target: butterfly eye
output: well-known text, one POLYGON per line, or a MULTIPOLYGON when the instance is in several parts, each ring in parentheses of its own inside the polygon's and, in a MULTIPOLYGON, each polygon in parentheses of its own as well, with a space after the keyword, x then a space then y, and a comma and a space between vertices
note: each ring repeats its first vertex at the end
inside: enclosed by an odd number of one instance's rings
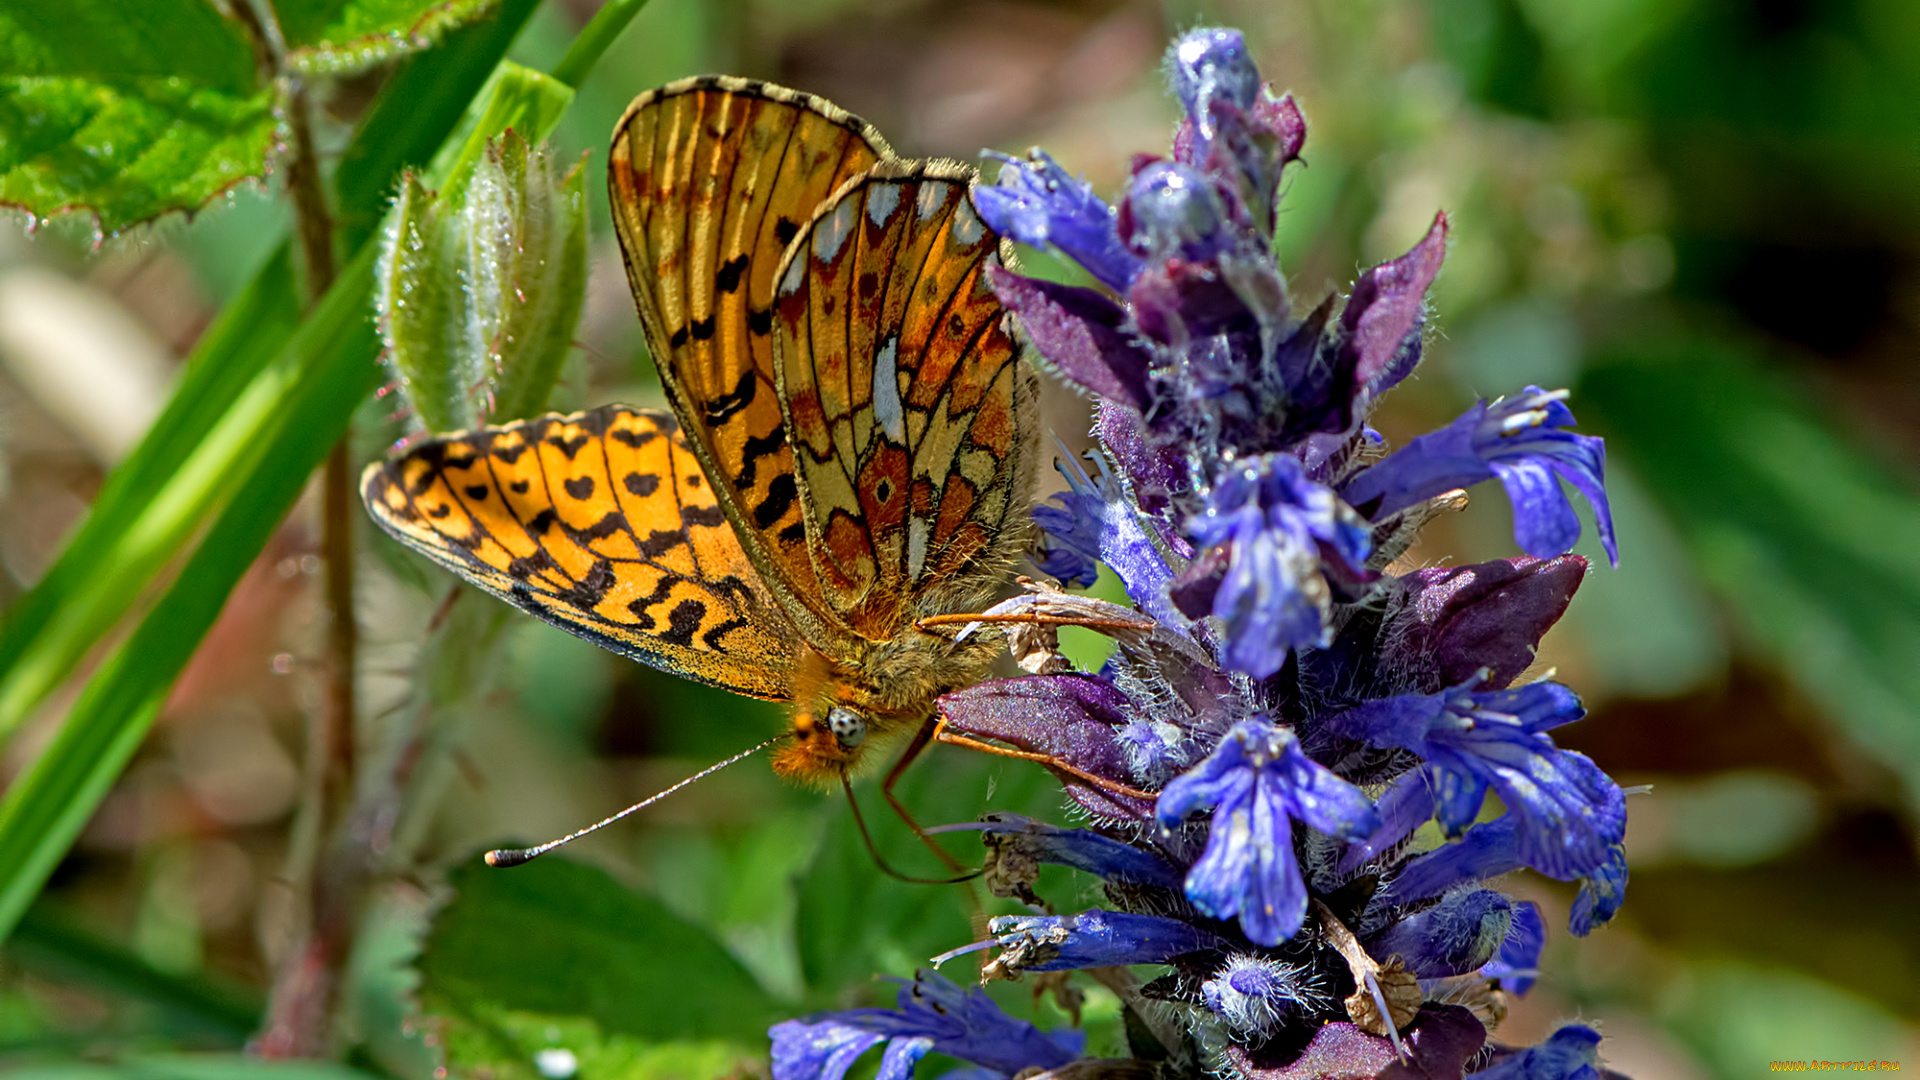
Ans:
POLYGON ((867 732, 867 722, 861 715, 845 707, 835 706, 828 712, 827 725, 843 749, 851 749, 860 745, 865 739, 867 732))

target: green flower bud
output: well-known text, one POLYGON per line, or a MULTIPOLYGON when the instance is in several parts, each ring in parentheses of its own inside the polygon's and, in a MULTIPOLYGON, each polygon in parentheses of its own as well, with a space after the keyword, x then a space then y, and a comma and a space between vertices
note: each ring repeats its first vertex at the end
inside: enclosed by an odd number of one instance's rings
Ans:
POLYGON ((484 422, 530 416, 543 408, 571 342, 584 297, 587 231, 583 163, 561 173, 554 153, 508 130, 489 144, 459 190, 438 194, 426 191, 412 174, 406 178, 385 225, 376 302, 390 362, 420 427, 437 432, 467 429, 484 422))

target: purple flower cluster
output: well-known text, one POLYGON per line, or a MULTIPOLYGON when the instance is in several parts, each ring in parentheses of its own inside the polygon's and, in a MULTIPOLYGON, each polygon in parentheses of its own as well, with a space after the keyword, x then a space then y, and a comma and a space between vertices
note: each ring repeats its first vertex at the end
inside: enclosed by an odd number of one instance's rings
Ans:
MULTIPOLYGON (((1040 569, 1065 584, 1090 584, 1100 563, 1118 575, 1147 630, 1124 632, 1104 669, 1003 680, 947 694, 940 711, 949 730, 1051 757, 1089 827, 1071 830, 1003 816, 985 822, 991 888, 1026 901, 1036 914, 993 920, 990 939, 949 955, 997 947, 990 976, 1155 963, 1167 969, 1126 1004, 1184 1018, 1183 1035, 1148 1052, 1161 1072, 1277 1077, 1374 1075, 1395 1065, 1438 1076, 1523 1074, 1543 1080, 1595 1077, 1596 1033, 1571 1025, 1530 1051, 1489 1043, 1509 996, 1531 987, 1546 931, 1538 909, 1489 887, 1489 879, 1523 868, 1579 885, 1569 930, 1582 936, 1617 912, 1626 891, 1624 793, 1587 757, 1557 747, 1550 732, 1585 715, 1576 694, 1554 681, 1514 685, 1588 570, 1565 481, 1589 503, 1607 557, 1617 562, 1600 439, 1575 433, 1565 393, 1534 388, 1486 403, 1389 454, 1366 421, 1380 395, 1408 376, 1421 358, 1427 291, 1445 256, 1445 216, 1405 255, 1363 273, 1348 297, 1297 316, 1271 248, 1282 171, 1301 154, 1306 123, 1292 99, 1267 90, 1236 31, 1186 33, 1169 53, 1171 81, 1185 111, 1168 158, 1141 157, 1114 206, 1044 153, 1004 161, 998 184, 975 192, 980 216, 1000 233, 1073 259, 1098 285, 1071 286, 996 270, 990 284, 1056 375, 1096 398, 1100 454, 1090 472, 1068 463, 1069 491, 1034 513, 1047 538, 1040 569), (1388 572, 1426 518, 1489 478, 1502 482, 1523 557, 1452 568, 1388 572), (1106 907, 1059 916, 1032 892, 1034 866, 1067 865, 1103 878, 1106 907)), ((777 1080, 837 1080, 854 1055, 887 1040, 882 1078, 894 1080, 931 1047, 997 1073, 1061 1069, 1060 1048, 925 974, 899 1010, 857 1010, 775 1028, 777 1080)), ((1050 590, 1008 603, 1071 612, 1078 598, 1050 590)))

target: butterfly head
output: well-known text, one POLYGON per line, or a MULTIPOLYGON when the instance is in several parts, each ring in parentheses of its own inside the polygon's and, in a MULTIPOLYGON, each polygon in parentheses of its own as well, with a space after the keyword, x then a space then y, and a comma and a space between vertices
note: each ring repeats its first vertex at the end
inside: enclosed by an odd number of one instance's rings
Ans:
POLYGON ((797 711, 795 716, 791 742, 776 752, 772 765, 777 774, 802 783, 823 786, 836 782, 843 773, 854 772, 869 735, 870 719, 864 712, 846 704, 829 701, 816 708, 797 711))

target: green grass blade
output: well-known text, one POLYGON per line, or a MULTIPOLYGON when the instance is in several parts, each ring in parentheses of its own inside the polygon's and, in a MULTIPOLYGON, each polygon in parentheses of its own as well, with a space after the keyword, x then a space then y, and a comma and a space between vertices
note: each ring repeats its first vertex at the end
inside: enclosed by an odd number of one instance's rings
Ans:
POLYGON ((551 73, 553 78, 566 85, 578 88, 608 49, 649 0, 609 0, 581 30, 564 56, 551 73))

